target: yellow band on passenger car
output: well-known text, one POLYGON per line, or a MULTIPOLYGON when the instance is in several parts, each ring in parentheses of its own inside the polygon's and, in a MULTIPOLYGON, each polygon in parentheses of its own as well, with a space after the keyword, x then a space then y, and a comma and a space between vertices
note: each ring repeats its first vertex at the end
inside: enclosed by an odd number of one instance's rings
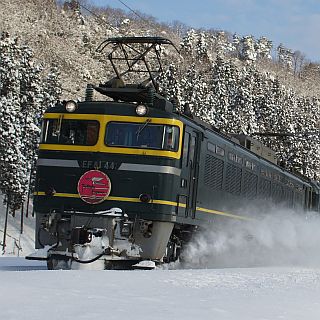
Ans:
POLYGON ((59 119, 63 115, 63 119, 72 120, 97 120, 100 124, 100 131, 97 143, 92 146, 69 145, 55 144, 47 144, 41 143, 38 149, 42 150, 76 151, 85 152, 100 152, 120 154, 130 154, 148 156, 156 156, 180 159, 182 147, 183 124, 180 120, 167 118, 158 118, 144 117, 128 116, 110 115, 88 114, 71 114, 49 113, 45 113, 43 119, 59 119), (107 146, 104 141, 105 139, 106 126, 108 122, 121 122, 144 123, 149 119, 151 124, 156 124, 173 125, 179 127, 180 131, 179 143, 179 147, 177 151, 156 150, 139 148, 115 147, 107 146))

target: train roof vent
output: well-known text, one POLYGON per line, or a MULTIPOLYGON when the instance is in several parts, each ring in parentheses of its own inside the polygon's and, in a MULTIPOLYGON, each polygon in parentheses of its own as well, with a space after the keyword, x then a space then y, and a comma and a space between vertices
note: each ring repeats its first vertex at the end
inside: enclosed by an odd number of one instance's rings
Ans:
POLYGON ((277 164, 277 159, 275 151, 274 151, 259 141, 251 137, 244 134, 232 134, 230 135, 238 140, 239 140, 240 144, 250 150, 254 153, 264 158, 273 163, 277 164))

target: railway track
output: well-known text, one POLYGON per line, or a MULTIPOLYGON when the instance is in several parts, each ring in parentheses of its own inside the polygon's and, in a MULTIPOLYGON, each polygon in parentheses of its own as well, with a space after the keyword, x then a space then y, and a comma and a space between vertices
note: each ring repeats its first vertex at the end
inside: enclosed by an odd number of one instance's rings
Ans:
POLYGON ((47 270, 46 262, 33 261, 29 261, 27 260, 23 257, 0 257, 0 272, 3 271, 30 271, 43 270, 47 270))

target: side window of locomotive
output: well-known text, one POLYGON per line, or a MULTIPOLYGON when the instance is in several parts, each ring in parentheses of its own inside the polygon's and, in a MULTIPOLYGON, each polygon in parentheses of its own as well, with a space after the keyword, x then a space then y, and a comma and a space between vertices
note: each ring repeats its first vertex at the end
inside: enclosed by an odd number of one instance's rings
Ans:
POLYGON ((207 149, 213 153, 216 153, 216 145, 210 142, 208 142, 207 145, 207 149))
POLYGON ((194 164, 194 160, 195 150, 196 138, 193 136, 191 136, 191 140, 189 150, 189 163, 192 163, 192 167, 194 164))
POLYGON ((232 162, 236 162, 236 155, 233 153, 229 152, 228 156, 229 160, 234 161, 232 162))
POLYGON ((228 155, 229 160, 237 163, 240 165, 242 165, 243 161, 242 157, 238 156, 238 155, 231 152, 229 152, 228 155))
POLYGON ((217 154, 223 157, 225 154, 225 150, 221 147, 217 145, 216 148, 216 154, 217 154))
POLYGON ((165 127, 164 125, 164 138, 162 146, 162 149, 173 151, 177 151, 178 150, 179 140, 179 128, 175 126, 166 125, 165 127))
POLYGON ((209 151, 213 153, 217 154, 221 156, 224 156, 225 154, 225 150, 221 147, 210 142, 208 142, 207 145, 208 152, 209 151))
POLYGON ((44 121, 42 135, 41 139, 41 143, 53 144, 76 145, 83 145, 92 146, 96 144, 98 139, 99 127, 99 121, 88 120, 50 119, 45 119, 44 121))
POLYGON ((144 123, 129 123, 111 122, 107 124, 107 127, 105 141, 106 145, 110 146, 138 148, 155 149, 174 151, 178 150, 179 140, 179 128, 175 126, 156 124, 150 124, 148 121, 144 123))
POLYGON ((185 132, 184 143, 183 148, 183 152, 182 163, 184 167, 186 167, 188 166, 189 158, 189 150, 190 138, 190 134, 187 132, 185 132))

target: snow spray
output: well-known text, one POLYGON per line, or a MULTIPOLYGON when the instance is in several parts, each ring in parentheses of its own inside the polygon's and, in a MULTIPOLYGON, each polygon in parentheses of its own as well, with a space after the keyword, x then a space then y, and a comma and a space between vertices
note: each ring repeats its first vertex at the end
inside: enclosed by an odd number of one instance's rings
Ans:
POLYGON ((180 262, 175 264, 175 267, 192 268, 248 267, 267 266, 302 266, 311 267, 320 266, 320 216, 315 213, 297 212, 289 209, 269 208, 264 213, 260 208, 255 211, 251 208, 250 212, 259 212, 259 215, 253 213, 251 221, 236 221, 230 220, 214 225, 210 228, 203 230, 194 236, 193 240, 187 245, 184 251, 180 262))

